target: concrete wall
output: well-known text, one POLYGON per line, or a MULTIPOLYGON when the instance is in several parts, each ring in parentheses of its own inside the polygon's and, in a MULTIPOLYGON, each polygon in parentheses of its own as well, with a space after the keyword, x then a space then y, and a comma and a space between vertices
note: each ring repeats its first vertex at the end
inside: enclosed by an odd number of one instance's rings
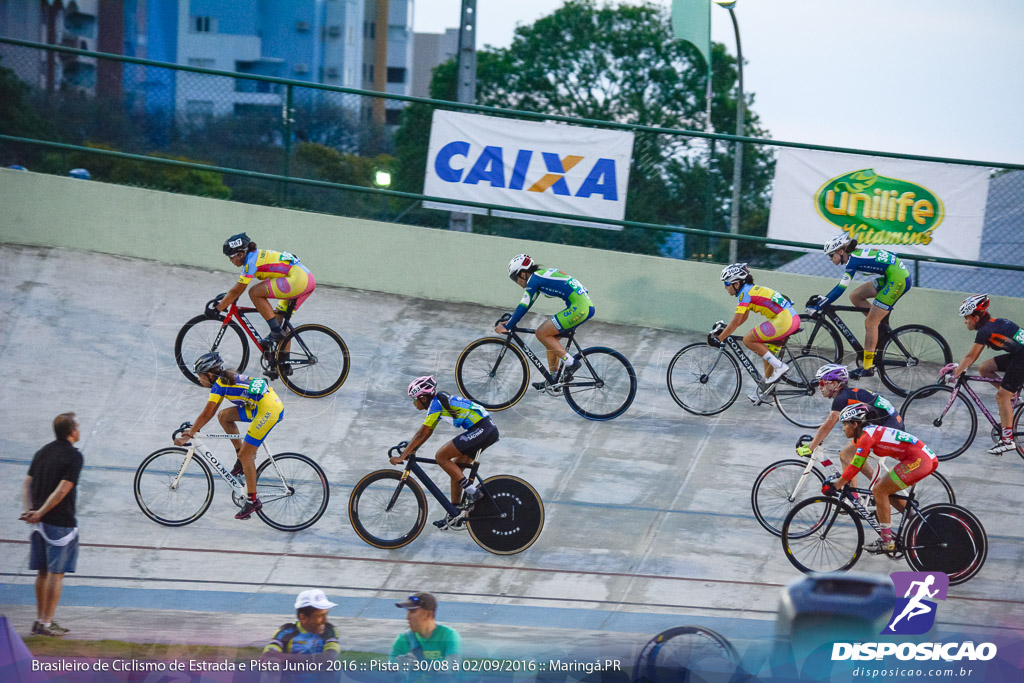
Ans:
MULTIPOLYGON (((226 236, 244 230, 261 246, 294 252, 313 271, 319 283, 446 301, 468 302, 512 310, 522 292, 507 279, 507 261, 517 253, 529 253, 542 263, 556 265, 580 279, 591 293, 601 321, 674 330, 705 331, 717 320, 730 318, 734 306, 718 280, 722 266, 481 235, 459 233, 243 204, 40 174, 0 169, 0 242, 66 247, 229 271, 235 271, 220 250, 226 236)), ((955 358, 963 355, 973 338, 955 312, 965 293, 916 288, 902 301, 894 318, 894 324, 921 323, 938 329, 953 346, 955 358)), ((829 291, 841 274, 837 268, 835 279, 774 272, 755 272, 756 280, 789 295, 800 307, 809 296, 829 291)), ((995 297, 993 306, 997 315, 1024 322, 1024 298, 995 297)), ((552 301, 539 301, 533 310, 552 313, 560 308, 552 301)), ((494 312, 480 310, 481 324, 493 322, 494 312)), ((233 283, 232 277, 225 276, 223 291, 233 283)), ((855 331, 862 331, 861 321, 852 319, 855 331)))

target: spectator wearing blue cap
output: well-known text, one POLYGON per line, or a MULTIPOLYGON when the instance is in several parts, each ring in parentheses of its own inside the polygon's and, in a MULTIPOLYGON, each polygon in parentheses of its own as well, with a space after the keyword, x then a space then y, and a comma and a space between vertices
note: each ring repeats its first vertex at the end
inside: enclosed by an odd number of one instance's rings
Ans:
POLYGON ((452 662, 458 661, 461 653, 461 638, 456 630, 435 621, 437 602, 433 595, 421 592, 410 595, 406 601, 396 603, 397 607, 404 608, 410 629, 399 635, 394 642, 391 653, 391 658, 397 660, 408 658, 422 660, 448 660, 452 662))

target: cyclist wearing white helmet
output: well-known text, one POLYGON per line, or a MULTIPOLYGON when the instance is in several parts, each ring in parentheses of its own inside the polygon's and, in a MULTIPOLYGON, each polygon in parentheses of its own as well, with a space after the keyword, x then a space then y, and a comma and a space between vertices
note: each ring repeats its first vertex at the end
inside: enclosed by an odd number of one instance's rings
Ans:
MULTIPOLYGON (((439 421, 446 420, 464 432, 442 446, 436 453, 436 462, 449 474, 451 481, 451 500, 454 505, 459 506, 464 493, 469 504, 476 501, 482 493, 464 475, 462 467, 470 466, 477 454, 498 441, 499 434, 486 409, 471 400, 437 390, 437 382, 433 376, 422 376, 413 380, 406 391, 418 410, 426 410, 428 414, 424 422, 409 442, 401 455, 390 458, 391 464, 396 465, 410 458, 431 437, 439 421)), ((446 514, 444 518, 433 523, 442 530, 465 528, 463 523, 446 514)))
MULTIPOLYGON (((521 301, 508 322, 496 324, 495 333, 506 334, 508 330, 514 327, 530 308, 540 294, 553 298, 561 298, 567 307, 542 323, 536 330, 536 337, 546 348, 549 368, 555 383, 568 380, 574 370, 578 369, 580 360, 568 354, 558 335, 582 324, 594 316, 595 309, 586 288, 575 278, 557 269, 542 266, 528 255, 520 253, 509 262, 508 271, 511 280, 526 290, 521 301), (566 371, 565 376, 560 376, 559 362, 566 371)), ((535 388, 543 388, 548 382, 534 383, 535 388)))
POLYGON ((820 310, 837 300, 846 289, 857 272, 873 273, 879 276, 871 282, 867 283, 850 292, 851 303, 855 306, 866 309, 864 348, 862 368, 858 368, 851 372, 851 379, 858 379, 874 375, 874 357, 880 323, 891 311, 897 300, 912 288, 912 279, 906 266, 895 254, 885 250, 866 248, 857 249, 857 241, 844 233, 829 240, 823 247, 823 251, 835 265, 846 265, 845 271, 839 283, 824 297, 819 296, 815 307, 820 310))
POLYGON ((827 479, 822 488, 824 494, 831 495, 854 478, 864 465, 868 456, 873 453, 879 457, 890 457, 900 461, 889 473, 888 477, 881 478, 872 489, 876 505, 878 522, 881 528, 881 538, 871 545, 864 547, 868 552, 876 554, 895 550, 891 527, 891 510, 889 497, 923 479, 937 469, 938 461, 935 455, 923 442, 910 434, 896 429, 868 423, 870 408, 863 404, 855 404, 845 408, 840 415, 845 435, 854 442, 855 450, 852 462, 846 467, 838 480, 827 479))
MULTIPOLYGON (((987 452, 996 456, 1018 448, 1024 457, 1024 451, 1017 442, 1013 430, 1013 396, 1020 392, 1024 381, 1024 330, 1014 322, 1003 318, 993 318, 988 310, 990 303, 988 295, 971 295, 962 302, 959 312, 969 330, 976 331, 975 341, 966 355, 952 372, 954 379, 958 378, 974 364, 986 346, 1004 353, 988 359, 980 365, 979 370, 982 376, 993 379, 998 378, 997 371, 1004 373, 996 398, 1000 413, 1001 439, 987 452)), ((948 366, 943 369, 943 375, 949 370, 948 366)))
MULTIPOLYGON (((732 320, 717 334, 710 335, 708 341, 712 346, 720 346, 741 325, 746 321, 751 311, 763 315, 767 320, 743 335, 743 344, 763 359, 766 384, 773 384, 790 368, 775 355, 783 341, 800 327, 800 319, 788 298, 769 288, 756 285, 746 263, 735 263, 725 267, 721 274, 721 280, 728 294, 737 298, 737 305, 732 320)), ((755 394, 748 397, 756 403, 760 398, 755 394)))

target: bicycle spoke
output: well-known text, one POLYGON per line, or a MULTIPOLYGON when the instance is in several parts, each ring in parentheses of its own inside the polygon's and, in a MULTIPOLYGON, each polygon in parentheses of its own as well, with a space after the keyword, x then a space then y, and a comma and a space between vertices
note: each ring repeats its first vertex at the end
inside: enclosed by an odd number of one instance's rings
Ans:
POLYGON ((295 454, 281 454, 263 464, 258 471, 257 490, 264 508, 257 514, 273 527, 284 530, 297 530, 309 527, 320 518, 327 506, 329 495, 329 488, 325 477, 309 458, 295 454))
POLYGON ((813 498, 794 507, 783 526, 783 543, 791 563, 803 572, 817 572, 840 571, 850 568, 858 559, 863 540, 863 533, 851 514, 839 514, 839 503, 833 498, 813 498))
POLYGON ((575 374, 571 381, 563 386, 564 395, 572 408, 585 417, 598 420, 611 419, 623 413, 632 402, 636 391, 636 377, 631 367, 621 354, 603 349, 589 349, 583 357, 582 366, 575 374))
POLYGON ((668 366, 667 379, 670 393, 678 405, 690 412, 701 415, 712 415, 724 410, 734 402, 739 392, 741 379, 738 364, 724 352, 703 344, 693 344, 679 351, 668 366))

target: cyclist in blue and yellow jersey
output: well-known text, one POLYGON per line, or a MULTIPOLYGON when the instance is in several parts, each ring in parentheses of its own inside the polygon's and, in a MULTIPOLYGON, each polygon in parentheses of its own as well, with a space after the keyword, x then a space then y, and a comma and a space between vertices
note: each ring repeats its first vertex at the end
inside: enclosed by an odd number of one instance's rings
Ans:
MULTIPOLYGON (((800 319, 789 299, 769 288, 756 285, 746 263, 736 263, 725 267, 721 274, 721 279, 728 293, 737 298, 737 305, 733 318, 720 333, 709 335, 709 344, 718 347, 741 325, 745 322, 751 312, 759 313, 768 320, 748 331, 743 338, 744 345, 764 360, 765 383, 772 384, 788 371, 789 366, 781 361, 775 354, 784 340, 799 329, 800 319)), ((756 403, 760 398, 755 394, 748 397, 756 403)))
POLYGON ((206 405, 191 427, 174 440, 176 445, 183 446, 213 418, 222 401, 227 398, 233 405, 219 412, 218 420, 227 433, 239 434, 236 422, 249 422, 249 427, 242 443, 232 440, 238 458, 232 471, 235 476, 244 473, 248 498, 241 510, 235 515, 236 519, 249 519, 253 513, 262 508, 256 489, 255 455, 259 447, 275 425, 283 419, 283 404, 267 380, 238 374, 224 368, 223 361, 218 353, 212 352, 201 356, 195 361, 194 370, 202 386, 211 389, 206 405))
POLYGON ((1002 353, 983 362, 978 369, 983 377, 994 379, 998 377, 997 371, 1004 373, 996 398, 999 409, 1001 428, 1001 437, 998 443, 988 450, 988 454, 999 455, 1017 448, 1013 431, 1013 397, 1024 387, 1024 329, 1008 319, 992 317, 988 310, 990 303, 988 295, 971 295, 962 302, 959 312, 969 330, 976 331, 975 341, 966 355, 951 373, 956 379, 974 364, 986 346, 1002 353))
POLYGON ((864 284, 849 293, 851 302, 854 306, 870 309, 866 314, 863 365, 850 373, 853 380, 874 375, 874 358, 878 335, 878 328, 883 319, 889 314, 898 300, 912 288, 912 280, 908 267, 893 253, 885 250, 866 248, 857 249, 857 241, 844 234, 835 237, 823 246, 823 251, 835 265, 846 265, 845 271, 839 283, 826 295, 818 298, 816 306, 819 310, 838 299, 846 289, 857 272, 873 273, 879 276, 871 282, 864 284))
MULTIPOLYGON (((499 434, 486 409, 474 402, 465 398, 437 391, 437 383, 433 376, 421 376, 412 381, 407 391, 417 410, 426 410, 428 415, 401 455, 390 458, 391 464, 397 465, 415 453, 432 435, 439 421, 443 419, 466 431, 440 447, 435 457, 437 462, 451 477, 451 500, 454 505, 459 506, 464 493, 469 504, 476 501, 482 494, 463 473, 461 466, 470 466, 477 454, 498 441, 499 434)), ((443 520, 434 521, 434 525, 443 530, 465 528, 461 519, 447 515, 443 520)))
MULTIPOLYGON (((586 288, 575 278, 555 268, 546 268, 526 254, 519 254, 509 262, 508 271, 511 280, 526 290, 521 301, 507 323, 499 323, 495 328, 495 333, 504 334, 518 323, 541 294, 554 298, 562 298, 567 308, 552 316, 536 329, 536 337, 546 348, 549 368, 552 376, 552 383, 567 381, 579 366, 580 359, 569 355, 559 339, 560 334, 580 325, 594 316, 595 309, 586 288)), ((547 381, 533 383, 536 389, 543 389, 547 381)))
MULTIPOLYGON (((338 658, 341 651, 337 630, 333 624, 327 621, 329 610, 337 605, 327 599, 324 591, 318 589, 302 590, 295 603, 297 621, 284 624, 279 628, 262 652, 261 658, 272 660, 288 660, 318 662, 338 658)), ((319 676, 313 676, 313 680, 318 680, 319 676)))
POLYGON ((244 232, 229 237, 223 247, 223 253, 230 258, 232 264, 243 269, 239 279, 216 306, 222 313, 245 291, 254 277, 262 282, 249 289, 249 296, 260 315, 267 321, 270 331, 267 341, 273 346, 283 338, 281 327, 282 315, 291 299, 295 299, 295 311, 301 306, 315 289, 316 281, 312 274, 300 261, 298 257, 290 253, 258 249, 257 245, 244 232), (268 300, 272 298, 281 300, 275 310, 268 300))

